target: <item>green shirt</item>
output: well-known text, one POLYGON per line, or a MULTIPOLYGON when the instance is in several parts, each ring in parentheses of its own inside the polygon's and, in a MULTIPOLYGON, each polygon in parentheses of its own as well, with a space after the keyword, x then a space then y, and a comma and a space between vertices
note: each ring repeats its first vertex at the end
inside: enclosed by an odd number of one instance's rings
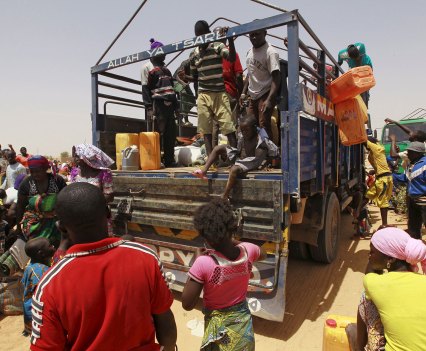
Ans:
POLYGON ((349 67, 352 68, 360 66, 369 65, 372 69, 373 67, 372 62, 370 57, 366 54, 365 49, 365 45, 359 42, 354 44, 358 49, 361 56, 361 63, 357 65, 357 62, 351 58, 349 56, 347 48, 340 51, 339 50, 338 59, 338 63, 341 64, 345 61, 347 62, 349 67))
POLYGON ((200 50, 200 47, 195 48, 191 55, 190 68, 192 77, 198 76, 198 87, 199 91, 225 92, 225 87, 223 77, 222 58, 228 59, 229 55, 229 49, 222 43, 219 42, 209 43, 205 50, 200 50))

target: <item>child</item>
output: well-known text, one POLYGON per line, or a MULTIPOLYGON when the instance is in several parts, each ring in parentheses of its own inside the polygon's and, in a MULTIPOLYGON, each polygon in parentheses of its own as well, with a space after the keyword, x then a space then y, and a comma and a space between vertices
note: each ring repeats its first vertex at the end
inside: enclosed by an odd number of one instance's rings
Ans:
MULTIPOLYGON (((165 65, 165 54, 160 54, 151 58, 151 62, 153 67, 148 73, 147 82, 142 87, 143 99, 148 113, 154 117, 155 131, 159 132, 161 136, 161 148, 164 153, 164 163, 165 167, 176 167, 177 165, 174 160, 174 150, 177 133, 175 119, 175 114, 178 110, 178 101, 173 86, 173 78, 171 73, 165 65)), ((155 43, 155 48, 163 46, 160 42, 152 42, 151 49, 155 43)))
POLYGON ((32 313, 31 309, 32 305, 32 297, 37 285, 45 272, 49 269, 52 257, 55 251, 54 247, 50 244, 49 240, 43 237, 39 237, 29 240, 25 245, 25 252, 31 260, 25 270, 23 277, 21 281, 24 287, 23 303, 24 315, 24 330, 22 333, 23 336, 27 336, 31 334, 32 326, 32 313))
POLYGON ((201 347, 201 350, 221 350, 224 345, 228 351, 253 351, 255 347, 254 335, 251 315, 246 300, 246 295, 253 262, 263 259, 267 256, 255 244, 238 242, 232 239, 232 235, 237 229, 238 223, 230 203, 224 199, 217 198, 212 201, 198 208, 194 216, 194 225, 207 244, 214 250, 205 250, 205 253, 197 257, 188 274, 189 276, 182 295, 182 305, 185 310, 192 310, 197 303, 200 294, 203 289, 203 298, 205 321, 205 329, 201 347))
POLYGON ((269 140, 265 130, 257 127, 257 122, 255 117, 251 115, 246 117, 240 121, 240 129, 241 133, 238 137, 238 144, 236 149, 226 145, 220 145, 216 146, 209 157, 203 170, 199 169, 192 173, 192 175, 202 179, 207 179, 206 175, 208 170, 213 163, 217 161, 219 157, 233 164, 229 172, 229 176, 225 191, 222 197, 227 200, 238 176, 242 176, 249 171, 258 169, 264 162, 268 156, 275 157, 278 153, 278 147, 269 140))

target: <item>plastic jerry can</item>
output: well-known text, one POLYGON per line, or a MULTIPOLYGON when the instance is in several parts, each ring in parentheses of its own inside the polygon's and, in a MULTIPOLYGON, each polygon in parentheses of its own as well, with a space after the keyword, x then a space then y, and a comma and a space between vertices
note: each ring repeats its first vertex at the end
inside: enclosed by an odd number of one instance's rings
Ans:
POLYGON ((155 132, 143 132, 139 134, 139 144, 140 158, 141 170, 157 170, 161 168, 161 164, 160 157, 161 159, 160 141, 160 137, 159 133, 155 132))
POLYGON ((117 169, 121 169, 122 167, 122 151, 128 147, 132 145, 139 145, 139 134, 137 133, 117 133, 115 137, 116 153, 116 161, 117 169))
POLYGON ((374 87, 376 83, 374 77, 372 69, 370 66, 359 66, 351 69, 341 76, 337 78, 331 82, 329 88, 330 98, 333 103, 336 104, 338 103, 354 97, 374 87))
POLYGON ((326 320, 324 324, 323 337, 323 351, 350 351, 349 341, 345 330, 346 326, 351 323, 356 323, 356 317, 352 317, 335 315, 329 315, 326 320))
POLYGON ((335 116, 336 122, 339 128, 339 136, 342 144, 346 146, 354 145, 366 142, 367 140, 367 135, 365 125, 365 120, 368 120, 367 108, 364 102, 360 96, 335 104, 335 116))
POLYGON ((139 152, 138 148, 134 145, 130 147, 125 148, 122 152, 122 170, 125 171, 135 171, 139 170, 139 166, 140 162, 139 152))

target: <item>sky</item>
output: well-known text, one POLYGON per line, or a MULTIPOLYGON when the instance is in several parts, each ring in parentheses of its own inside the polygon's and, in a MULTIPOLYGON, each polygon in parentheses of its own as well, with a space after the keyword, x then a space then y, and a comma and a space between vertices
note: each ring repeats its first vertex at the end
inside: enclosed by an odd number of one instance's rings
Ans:
MULTIPOLYGON (((17 149, 25 145, 30 153, 58 156, 62 151, 70 151, 73 144, 91 141, 91 91, 90 70, 141 3, 141 0, 72 0, 18 0, 12 1, 0 0, 1 7, 0 16, 0 142, 3 148, 10 143, 17 149)), ((426 0, 399 1, 395 0, 360 0, 353 2, 330 0, 317 1, 311 0, 267 0, 272 4, 287 10, 298 9, 332 54, 336 56, 339 50, 354 42, 363 42, 373 62, 376 85, 370 92, 370 112, 374 129, 382 127, 384 118, 399 119, 418 107, 426 107, 425 79, 426 75, 422 62, 426 56, 424 20, 426 11, 426 0)), ((218 17, 226 17, 241 23, 275 15, 280 13, 248 0, 148 0, 141 11, 102 61, 106 61, 149 49, 149 39, 153 37, 166 44, 193 37, 193 25, 199 18, 211 22, 218 17)), ((142 63, 137 63, 117 72, 139 80, 142 63)), ((248 38, 239 38, 235 45, 244 67, 244 57, 250 45, 248 38)), ((286 36, 286 31, 282 28, 269 31, 280 36, 286 36)), ((310 43, 302 32, 301 37, 310 43)))

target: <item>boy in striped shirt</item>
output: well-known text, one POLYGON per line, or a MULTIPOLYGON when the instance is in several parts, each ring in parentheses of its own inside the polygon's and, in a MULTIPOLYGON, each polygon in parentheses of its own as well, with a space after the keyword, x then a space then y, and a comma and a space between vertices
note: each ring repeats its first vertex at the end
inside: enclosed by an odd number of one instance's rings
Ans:
MULTIPOLYGON (((222 42, 213 42, 204 44, 198 47, 192 52, 190 66, 191 76, 186 78, 193 81, 194 76, 198 76, 198 96, 197 100, 198 120, 198 131, 204 135, 207 155, 211 153, 212 145, 213 120, 218 121, 221 132, 227 136, 230 146, 236 147, 237 141, 235 131, 235 125, 232 119, 229 98, 226 93, 223 75, 222 58, 231 62, 235 62, 236 53, 233 39, 229 37, 228 42, 229 50, 222 42)), ((210 33, 209 24, 202 20, 195 23, 195 35, 200 36, 210 33)))

